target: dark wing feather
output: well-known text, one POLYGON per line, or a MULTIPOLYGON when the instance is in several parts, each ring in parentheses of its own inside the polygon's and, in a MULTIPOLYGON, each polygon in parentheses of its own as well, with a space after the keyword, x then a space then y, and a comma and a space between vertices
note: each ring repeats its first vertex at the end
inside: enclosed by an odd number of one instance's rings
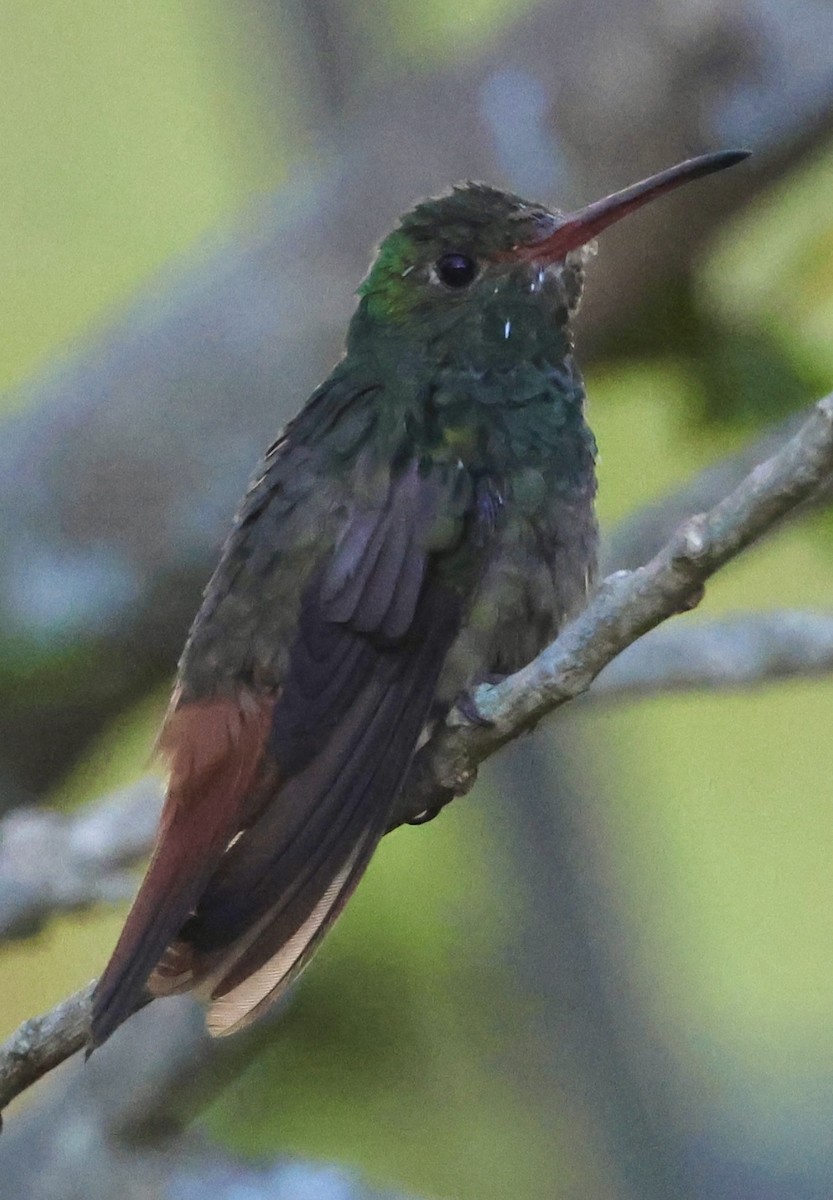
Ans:
POLYGON ((356 512, 347 525, 321 583, 322 615, 330 621, 349 624, 355 631, 385 633, 384 621, 398 588, 407 587, 405 611, 399 622, 401 636, 407 629, 415 607, 425 563, 425 554, 420 539, 436 518, 443 499, 448 499, 449 481, 444 474, 422 474, 414 461, 392 485, 386 505, 378 513, 356 512))
POLYGON ((330 557, 314 575, 303 596, 297 634, 272 721, 269 750, 281 782, 257 816, 228 849, 184 929, 174 957, 189 963, 190 983, 200 985, 213 1001, 208 1027, 215 1033, 229 1032, 249 1022, 285 989, 344 905, 387 826, 390 812, 431 706, 437 680, 462 618, 464 588, 451 587, 437 568, 438 558, 460 552, 465 526, 458 476, 411 465, 392 479, 385 501, 375 512, 356 512, 330 557), (441 513, 446 521, 442 545, 429 540, 441 513))

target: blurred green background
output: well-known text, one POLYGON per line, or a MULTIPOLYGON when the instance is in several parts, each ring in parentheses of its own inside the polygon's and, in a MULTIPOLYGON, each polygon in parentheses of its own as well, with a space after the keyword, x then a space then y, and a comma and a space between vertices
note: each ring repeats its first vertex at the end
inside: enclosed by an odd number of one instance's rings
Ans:
MULTIPOLYGON (((698 695, 563 712, 557 717, 559 757, 587 802, 609 903, 619 915, 628 990, 669 1077, 763 1166, 801 1153, 833 1117, 833 960, 830 683, 784 684, 744 694, 698 695)), ((386 840, 347 915, 322 952, 267 1050, 199 1115, 212 1136, 248 1152, 284 1152, 355 1164, 370 1176, 426 1195, 470 1200, 607 1195, 610 1165, 591 1113, 563 1075, 535 1067, 544 1001, 514 969, 513 940, 527 894, 502 837, 512 809, 499 772, 488 771, 475 792, 426 829, 401 830, 386 840)), ((106 6, 86 0, 0 5, 0 276, 3 280, 0 380, 11 404, 24 394, 10 390, 80 336, 105 321, 149 278, 281 183, 298 156, 325 152, 293 81, 297 44, 258 41, 232 5, 202 0, 106 6), (260 102, 260 83, 281 51, 287 87, 268 109, 260 102)), ((741 443, 754 429, 833 378, 833 148, 822 149, 716 235, 698 271, 678 342, 606 355, 586 370, 592 421, 601 449, 599 510, 606 527, 741 443)), ((823 515, 780 533, 719 576, 698 615, 749 609, 829 608, 833 585, 830 520, 823 515)), ((0 1035, 99 972, 124 913, 55 920, 39 938, 0 949, 0 1035)), ((359 21, 364 42, 416 71, 476 48, 519 11, 502 0, 414 6, 374 0, 359 21)), ((56 804, 75 805, 143 772, 165 696, 159 690, 116 722, 53 792, 56 804)), ((535 737, 534 752, 545 763, 557 733, 550 726, 535 737)))

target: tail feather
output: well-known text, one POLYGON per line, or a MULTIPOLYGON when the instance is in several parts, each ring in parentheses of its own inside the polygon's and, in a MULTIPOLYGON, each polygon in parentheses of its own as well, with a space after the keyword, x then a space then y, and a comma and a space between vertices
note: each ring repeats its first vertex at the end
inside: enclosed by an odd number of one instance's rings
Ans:
POLYGON ((172 951, 167 969, 164 963, 150 980, 157 995, 185 985, 193 986, 210 1001, 208 1028, 217 1036, 245 1027, 284 993, 306 964, 348 901, 387 827, 393 805, 429 711, 446 647, 437 639, 416 640, 408 657, 392 656, 387 666, 374 672, 317 755, 278 789, 274 797, 227 851, 172 951))
MULTIPOLYGON (((240 982, 224 990, 224 980, 209 984, 209 999, 215 990, 219 993, 210 1003, 206 1020, 208 1031, 213 1036, 223 1036, 239 1031, 252 1023, 284 994, 308 964, 319 944, 344 907, 359 881, 379 838, 374 837, 366 847, 359 846, 345 865, 336 875, 310 915, 291 938, 270 958, 240 982)), ((262 933, 268 928, 272 914, 268 913, 257 933, 262 933)))
POLYGON ((242 812, 253 787, 262 760, 273 704, 271 700, 250 698, 220 698, 183 705, 172 712, 160 738, 160 752, 170 760, 171 775, 156 845, 146 874, 110 960, 94 992, 91 1031, 92 1046, 98 1046, 133 1013, 144 997, 147 978, 196 906, 203 889, 239 827, 242 812))

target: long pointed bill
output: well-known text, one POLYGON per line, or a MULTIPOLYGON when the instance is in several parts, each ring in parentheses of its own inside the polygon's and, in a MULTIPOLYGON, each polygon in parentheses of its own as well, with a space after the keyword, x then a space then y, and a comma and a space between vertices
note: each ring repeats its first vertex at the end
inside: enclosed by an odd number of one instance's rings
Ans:
POLYGON ((512 253, 513 258, 547 264, 564 258, 568 252, 586 244, 611 225, 656 198, 690 181, 737 164, 749 156, 750 151, 738 150, 714 153, 687 160, 572 213, 565 214, 554 231, 539 241, 516 246, 512 253))

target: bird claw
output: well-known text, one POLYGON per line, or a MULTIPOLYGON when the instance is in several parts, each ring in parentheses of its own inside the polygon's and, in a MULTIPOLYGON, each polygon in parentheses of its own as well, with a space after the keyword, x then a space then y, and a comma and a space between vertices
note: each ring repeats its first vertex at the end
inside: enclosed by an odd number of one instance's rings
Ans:
POLYGON ((455 706, 459 713, 468 724, 484 728, 489 728, 493 726, 494 722, 482 714, 472 692, 467 690, 461 693, 457 698, 455 706))
POLYGON ((442 805, 425 810, 421 813, 410 819, 407 823, 412 826, 418 826, 426 824, 430 822, 436 818, 442 810, 442 805))
POLYGON ((426 824, 435 819, 451 799, 465 795, 472 789, 477 779, 478 772, 476 766, 463 768, 445 785, 446 797, 438 804, 424 810, 408 820, 407 824, 417 826, 426 824))
POLYGON ((691 611, 697 608, 705 596, 705 584, 699 584, 681 603, 678 609, 680 613, 691 611))

